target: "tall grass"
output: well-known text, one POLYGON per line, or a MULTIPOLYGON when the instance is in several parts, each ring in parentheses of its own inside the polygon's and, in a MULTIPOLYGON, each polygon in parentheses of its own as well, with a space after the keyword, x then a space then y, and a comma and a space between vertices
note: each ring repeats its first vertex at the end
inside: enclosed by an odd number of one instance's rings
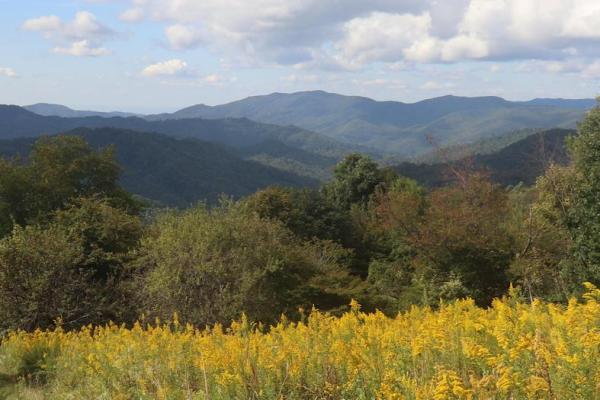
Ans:
POLYGON ((355 303, 352 310, 340 318, 313 311, 303 322, 293 323, 282 319, 278 325, 266 330, 243 319, 226 330, 219 326, 203 330, 177 323, 148 325, 139 323, 130 329, 114 325, 86 328, 76 332, 60 331, 10 334, 0 345, 0 371, 13 387, 13 397, 51 399, 330 399, 600 399, 600 290, 588 284, 589 291, 582 302, 573 300, 564 306, 535 302, 531 304, 521 302, 512 297, 495 301, 490 309, 479 309, 470 299, 442 305, 436 310, 415 307, 393 319, 380 313, 364 314, 355 303))

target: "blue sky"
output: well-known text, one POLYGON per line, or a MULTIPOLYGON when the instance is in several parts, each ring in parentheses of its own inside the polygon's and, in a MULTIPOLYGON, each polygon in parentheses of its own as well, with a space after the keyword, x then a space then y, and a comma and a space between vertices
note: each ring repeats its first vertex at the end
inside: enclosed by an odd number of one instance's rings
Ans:
POLYGON ((413 101, 446 94, 473 96, 497 95, 510 99, 545 97, 584 98, 600 95, 600 0, 174 0, 0 0, 0 103, 24 105, 39 102, 61 103, 77 108, 147 112, 167 111, 198 103, 219 104, 252 95, 319 89, 345 94, 362 95, 381 100, 413 101))

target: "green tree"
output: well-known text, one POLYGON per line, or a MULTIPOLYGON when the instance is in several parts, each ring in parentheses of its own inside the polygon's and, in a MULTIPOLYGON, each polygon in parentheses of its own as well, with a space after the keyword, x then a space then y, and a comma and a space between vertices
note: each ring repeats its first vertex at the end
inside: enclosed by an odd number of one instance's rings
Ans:
POLYGON ((0 238, 11 232, 14 222, 23 223, 27 220, 29 215, 31 214, 32 190, 33 183, 29 174, 25 169, 17 166, 18 160, 11 162, 0 158, 0 238))
POLYGON ((371 197, 375 192, 377 187, 385 183, 385 181, 389 174, 381 170, 375 162, 368 157, 360 154, 355 153, 347 156, 341 162, 337 164, 334 170, 334 179, 322 188, 326 197, 334 204, 343 209, 349 210, 354 203, 365 208, 371 197))
POLYGON ((119 186, 118 180, 121 170, 115 160, 113 149, 108 148, 96 153, 82 138, 75 136, 42 137, 36 142, 28 160, 0 161, 0 230, 0 234, 10 232, 13 223, 24 225, 48 220, 54 211, 64 208, 74 199, 82 197, 95 197, 108 199, 112 205, 134 213, 139 211, 141 205, 119 186))
POLYGON ((488 305, 494 297, 498 297, 505 293, 509 283, 507 272, 514 255, 514 240, 506 227, 508 199, 505 189, 490 182, 489 177, 474 172, 455 185, 433 191, 428 198, 428 205, 423 222, 418 231, 411 241, 418 254, 415 264, 418 271, 430 284, 429 291, 429 301, 436 301, 440 297, 449 299, 470 296, 479 304, 488 305))
POLYGON ((190 209, 181 214, 169 213, 161 216, 151 230, 152 234, 143 239, 138 260, 138 290, 142 312, 168 320, 176 313, 185 321, 201 325, 219 322, 226 324, 244 312, 253 320, 272 323, 281 313, 295 314, 300 306, 316 305, 326 309, 348 303, 349 299, 336 293, 339 287, 348 286, 352 279, 339 263, 346 255, 345 251, 332 243, 319 244, 300 241, 278 221, 264 219, 247 212, 237 204, 227 203, 211 210, 201 207, 190 209))
POLYGON ((498 185, 492 184, 486 174, 475 171, 466 171, 455 184, 426 193, 413 182, 402 179, 396 183, 397 188, 376 196, 374 202, 375 222, 383 234, 384 243, 389 250, 388 254, 374 258, 370 265, 369 280, 383 292, 396 300, 399 307, 418 300, 426 304, 436 304, 439 299, 451 299, 470 296, 478 303, 486 306, 495 297, 502 295, 508 286, 508 268, 514 256, 514 241, 507 228, 508 200, 506 191, 498 185))
POLYGON ((137 216, 129 214, 122 210, 111 205, 109 199, 81 198, 73 201, 71 205, 55 213, 53 224, 64 227, 81 238, 84 247, 85 261, 85 268, 92 271, 94 278, 104 282, 110 279, 120 278, 125 271, 124 267, 130 260, 132 256, 131 251, 136 249, 142 236, 144 228, 141 219, 137 216))
POLYGON ((79 268, 84 261, 83 246, 80 238, 71 234, 61 227, 53 226, 46 228, 31 226, 23 228, 16 226, 11 236, 5 238, 0 241, 0 306, 1 326, 3 330, 14 329, 30 330, 51 327, 57 318, 63 318, 67 325, 86 319, 90 306, 87 302, 92 298, 88 284, 89 272, 79 268))
POLYGON ((508 228, 516 243, 516 254, 510 268, 511 281, 522 288, 524 292, 530 299, 541 298, 550 301, 560 301, 565 302, 572 296, 581 291, 581 284, 585 279, 582 273, 581 262, 573 257, 571 236, 564 223, 568 206, 572 199, 577 180, 573 175, 573 168, 555 165, 551 165, 542 177, 538 178, 536 186, 529 188, 520 186, 511 189, 509 196, 509 213, 508 228))
POLYGON ((569 148, 574 170, 573 176, 577 181, 572 202, 568 207, 564 222, 571 235, 573 242, 573 250, 575 257, 583 263, 587 271, 587 279, 600 284, 600 105, 589 112, 579 125, 577 135, 569 142, 569 148))
POLYGON ((296 235, 306 240, 317 239, 334 241, 347 247, 350 245, 351 222, 347 212, 336 207, 318 191, 309 189, 301 189, 270 187, 259 191, 244 200, 245 207, 251 212, 255 213, 262 218, 273 219, 281 222, 296 235))
POLYGON ((368 274, 368 280, 376 289, 388 312, 392 313, 407 307, 422 300, 420 290, 415 290, 412 286, 415 275, 413 261, 417 254, 411 241, 416 237, 423 222, 424 214, 426 210, 427 192, 413 180, 401 177, 394 181, 387 191, 381 190, 376 193, 370 207, 371 219, 370 226, 366 229, 372 238, 370 247, 372 251, 368 274))

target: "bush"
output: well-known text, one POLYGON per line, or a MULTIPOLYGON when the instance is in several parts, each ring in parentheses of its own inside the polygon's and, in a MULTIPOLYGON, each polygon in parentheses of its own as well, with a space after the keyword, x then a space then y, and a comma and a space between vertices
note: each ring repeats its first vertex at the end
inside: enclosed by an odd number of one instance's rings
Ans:
POLYGON ((103 323, 127 313, 127 309, 120 293, 120 286, 128 253, 136 244, 141 232, 141 223, 138 219, 110 206, 103 200, 79 199, 77 204, 57 213, 53 221, 45 226, 15 227, 11 235, 0 241, 0 329, 22 329, 29 330, 52 327, 57 317, 65 327, 72 328, 91 323, 103 323))
POLYGON ((55 319, 61 317, 66 323, 70 324, 87 316, 89 307, 86 301, 90 296, 88 284, 89 272, 80 268, 84 260, 83 242, 81 237, 72 234, 62 227, 54 225, 47 228, 32 226, 23 228, 16 226, 11 235, 0 242, 0 312, 2 329, 21 329, 32 330, 36 328, 46 328, 52 326, 55 319))
POLYGON ((227 323, 244 312, 253 320, 268 322, 275 320, 282 313, 296 313, 298 307, 325 304, 332 306, 347 301, 336 293, 340 286, 330 281, 352 280, 338 263, 347 253, 331 243, 326 246, 301 242, 279 222, 262 219, 254 214, 246 212, 238 205, 228 203, 210 211, 200 205, 181 214, 169 213, 161 216, 151 230, 151 234, 142 241, 139 258, 136 262, 138 274, 137 289, 141 311, 168 320, 176 313, 184 320, 201 326, 218 322, 227 323))

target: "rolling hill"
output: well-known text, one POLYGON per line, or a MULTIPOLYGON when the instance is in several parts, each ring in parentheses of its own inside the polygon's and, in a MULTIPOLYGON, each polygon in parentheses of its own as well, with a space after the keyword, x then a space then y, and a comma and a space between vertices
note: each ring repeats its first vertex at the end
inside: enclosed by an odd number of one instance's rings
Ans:
POLYGON ((150 121, 135 117, 91 117, 67 118, 52 116, 41 116, 17 106, 0 106, 0 139, 9 139, 23 137, 35 137, 44 134, 54 134, 68 131, 80 127, 97 128, 109 127, 144 132, 156 132, 179 138, 193 138, 230 147, 235 152, 248 159, 255 159, 262 163, 289 171, 298 170, 312 178, 323 178, 334 164, 346 154, 354 151, 365 152, 373 154, 371 150, 358 146, 344 144, 323 135, 292 126, 279 126, 255 122, 245 118, 207 119, 185 119, 150 121))
POLYGON ((72 109, 63 105, 43 103, 38 103, 22 107, 27 110, 42 116, 55 116, 69 118, 74 118, 95 116, 111 118, 112 117, 124 117, 137 116, 134 113, 118 112, 117 111, 111 112, 85 111, 72 109))
POLYGON ((439 145, 466 143, 496 136, 512 131, 529 128, 573 128, 583 115, 586 108, 593 106, 594 100, 537 99, 526 102, 511 102, 498 97, 471 97, 444 96, 413 103, 406 103, 390 101, 376 101, 365 97, 345 96, 319 91, 286 94, 281 93, 252 97, 218 106, 195 105, 173 113, 147 116, 148 120, 162 120, 188 118, 249 118, 256 121, 275 124, 294 125, 323 134, 343 142, 371 147, 385 153, 403 156, 414 156, 430 149, 430 140, 439 145))
POLYGON ((392 157, 385 160, 386 165, 391 165, 406 161, 417 163, 435 164, 446 162, 456 161, 466 157, 477 155, 493 154, 512 144, 537 133, 545 131, 545 129, 538 129, 531 128, 513 131, 502 135, 484 139, 471 143, 451 145, 435 149, 421 155, 410 160, 400 159, 392 157))
POLYGON ((597 99, 574 99, 552 98, 537 98, 526 102, 522 102, 523 104, 538 105, 547 105, 556 106, 564 108, 570 108, 574 109, 587 110, 593 108, 597 103, 597 99))
POLYGON ((402 163, 393 167, 401 175, 414 179, 424 185, 431 187, 441 186, 453 180, 451 169, 463 165, 487 170, 494 181, 503 185, 515 185, 519 183, 530 185, 535 183, 536 178, 542 175, 549 164, 554 163, 565 164, 568 160, 565 142, 566 137, 574 134, 575 130, 559 129, 553 129, 535 133, 513 143, 493 153, 476 155, 472 157, 466 157, 460 160, 445 163, 431 164, 402 163))
MULTIPOLYGON (((335 140, 297 127, 258 123, 245 118, 203 119, 195 118, 146 120, 138 117, 90 117, 68 118, 39 115, 16 106, 0 106, 0 140, 0 154, 8 155, 27 152, 36 136, 66 132, 81 135, 97 149, 115 143, 119 161, 124 167, 123 183, 126 188, 144 197, 171 205, 186 205, 199 200, 214 202, 221 193, 239 197, 271 184, 290 186, 313 186, 328 179, 333 165, 347 152, 364 150, 359 146, 344 145, 335 140)), ((564 139, 574 131, 563 129, 543 130, 526 129, 478 141, 466 146, 449 147, 458 161, 434 164, 401 163, 393 167, 401 174, 415 179, 428 186, 442 185, 451 179, 445 172, 451 167, 466 162, 456 156, 466 149, 477 155, 468 158, 475 166, 488 169, 493 179, 505 185, 520 183, 532 184, 542 172, 549 161, 564 162, 566 158, 564 139)), ((483 111, 507 101, 498 98, 487 98, 477 106, 483 111)), ((430 109, 439 115, 449 111, 434 101, 430 109)), ((473 103, 474 99, 463 99, 445 106, 456 107, 459 102, 473 103)), ((413 114, 414 121, 425 117, 413 114)), ((384 117, 392 121, 395 116, 388 115, 384 117)))
MULTIPOLYGON (((251 161, 244 160, 221 146, 195 139, 185 138, 179 139, 161 134, 110 128, 79 128, 66 134, 82 136, 93 148, 100 149, 114 144, 117 158, 124 170, 121 180, 122 185, 128 190, 147 199, 153 200, 169 206, 186 206, 199 201, 216 202, 221 193, 238 198, 270 185, 297 186, 313 186, 319 183, 315 180, 305 178, 251 161)), ((35 140, 34 137, 8 140, 0 140, 0 156, 11 157, 17 154, 26 156, 35 140)))

